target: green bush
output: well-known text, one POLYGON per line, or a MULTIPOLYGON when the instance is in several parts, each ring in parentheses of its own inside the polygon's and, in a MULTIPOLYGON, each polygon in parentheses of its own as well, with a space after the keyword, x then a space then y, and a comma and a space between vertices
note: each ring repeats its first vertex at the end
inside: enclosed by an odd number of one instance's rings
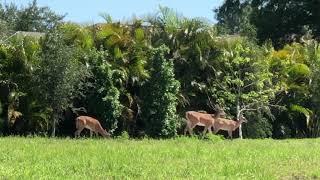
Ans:
POLYGON ((209 133, 207 134, 203 137, 205 141, 206 140, 210 142, 215 142, 213 143, 219 142, 225 140, 224 136, 222 135, 217 135, 209 133))
POLYGON ((119 139, 124 140, 129 140, 130 137, 127 131, 123 131, 120 136, 116 137, 119 139))
POLYGON ((118 120, 121 114, 123 107, 120 101, 120 90, 115 85, 117 78, 113 77, 116 71, 110 62, 111 57, 109 51, 98 50, 92 50, 87 56, 88 56, 87 60, 90 65, 90 72, 91 70, 93 80, 89 79, 86 83, 88 86, 84 93, 85 104, 83 105, 87 106, 88 113, 95 116, 102 121, 104 127, 106 125, 108 130, 113 134, 118 127, 118 120))
POLYGON ((152 68, 151 76, 149 80, 143 88, 144 97, 143 98, 142 114, 142 118, 145 124, 146 133, 152 137, 158 137, 156 136, 167 137, 172 137, 177 134, 177 130, 178 120, 176 111, 177 101, 177 95, 179 91, 180 86, 180 82, 175 79, 173 63, 171 60, 167 60, 165 57, 166 52, 168 52, 168 47, 162 46, 158 48, 153 50, 153 56, 151 64, 151 70, 152 68))

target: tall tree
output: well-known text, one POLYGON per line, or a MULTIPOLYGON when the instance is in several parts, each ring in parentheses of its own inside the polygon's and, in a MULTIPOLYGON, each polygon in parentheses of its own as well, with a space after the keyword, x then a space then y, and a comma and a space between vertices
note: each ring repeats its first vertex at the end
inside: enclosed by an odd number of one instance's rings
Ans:
POLYGON ((56 132, 56 127, 58 122, 61 117, 61 113, 70 105, 71 101, 77 94, 77 90, 81 84, 80 82, 84 80, 87 76, 87 70, 85 66, 81 64, 74 58, 73 54, 74 52, 72 48, 65 45, 65 44, 60 33, 56 30, 47 34, 43 42, 42 47, 42 55, 40 63, 36 73, 37 79, 37 89, 39 92, 39 97, 44 104, 51 109, 52 113, 52 118, 51 127, 52 131, 50 135, 55 136, 56 132))
POLYGON ((130 26, 111 22, 105 24, 94 26, 93 32, 95 45, 100 51, 103 50, 108 52, 108 62, 113 72, 115 78, 114 84, 120 92, 120 101, 123 106, 122 113, 119 119, 119 128, 124 127, 124 129, 130 133, 134 132, 133 127, 140 113, 140 103, 139 90, 142 84, 149 76, 148 70, 146 68, 149 55, 149 48, 147 42, 147 38, 141 22, 142 21, 136 20, 130 26))
POLYGON ((8 30, 9 29, 13 30, 15 27, 16 23, 18 19, 18 13, 19 11, 18 7, 14 4, 13 3, 9 4, 2 4, 1 2, 0 7, 0 19, 6 22, 8 26, 8 30))
POLYGON ((0 5, 0 18, 8 23, 11 30, 18 31, 44 32, 49 30, 55 27, 62 22, 62 21, 64 17, 63 15, 59 15, 52 11, 50 8, 46 7, 41 7, 37 4, 37 0, 33 0, 32 3, 29 3, 28 6, 20 8, 20 9, 14 4, 5 4, 4 6, 0 5))
POLYGON ((147 134, 153 137, 161 136, 162 137, 174 137, 177 133, 177 129, 178 121, 176 112, 177 100, 177 95, 179 91, 180 85, 179 81, 176 80, 174 76, 173 64, 172 60, 166 60, 165 55, 169 50, 166 46, 161 46, 153 51, 153 55, 151 67, 152 69, 151 76, 148 82, 145 84, 143 94, 144 92, 143 101, 142 112, 142 116, 147 134))
POLYGON ((220 33, 225 34, 223 33, 232 34, 237 34, 244 35, 253 38, 257 37, 256 36, 256 27, 251 23, 252 8, 249 2, 251 1, 230 0, 226 0, 223 5, 213 11, 216 13, 216 17, 218 21, 218 28, 220 32, 220 33))
POLYGON ((120 101, 121 92, 116 85, 117 81, 121 81, 123 79, 119 75, 119 70, 114 67, 110 62, 111 56, 108 50, 98 50, 92 49, 87 55, 85 59, 88 66, 92 75, 86 82, 89 86, 82 92, 85 94, 83 98, 84 100, 84 105, 89 113, 101 120, 103 124, 107 126, 111 133, 113 133, 118 130, 119 124, 119 119, 123 110, 123 106, 120 101))
MULTIPOLYGON (((230 112, 232 112, 239 121, 241 115, 247 111, 262 111, 268 109, 271 101, 275 94, 276 90, 271 81, 272 75, 268 68, 268 60, 264 58, 266 57, 265 52, 253 43, 242 38, 238 37, 236 38, 226 38, 225 40, 221 40, 221 56, 217 59, 213 77, 208 90, 210 96, 214 97, 219 103, 229 107, 230 112)), ((242 139, 242 130, 240 125, 239 131, 239 135, 242 139)))
POLYGON ((151 28, 149 30, 151 44, 156 47, 160 46, 164 44, 170 48, 169 56, 173 59, 175 70, 175 78, 181 82, 181 90, 179 94, 179 100, 178 113, 184 116, 185 111, 192 109, 198 110, 200 109, 208 111, 208 112, 213 111, 211 102, 207 95, 202 90, 211 74, 209 73, 212 68, 212 61, 217 57, 216 39, 217 31, 215 27, 203 20, 197 18, 189 19, 183 16, 171 9, 162 7, 157 15, 152 18, 149 17, 148 21, 152 24, 151 28))
POLYGON ((216 10, 217 14, 218 24, 227 29, 230 33, 241 32, 241 29, 247 29, 239 27, 253 27, 256 29, 257 39, 262 43, 270 38, 277 48, 281 48, 288 42, 298 41, 301 36, 305 34, 307 30, 311 30, 316 37, 319 37, 319 21, 317 21, 319 14, 317 10, 320 6, 319 2, 315 0, 304 0, 300 1, 294 0, 285 0, 281 1, 277 0, 246 0, 242 1, 238 0, 226 0, 223 5, 216 10))
POLYGON ((300 40, 296 37, 300 37, 306 33, 305 28, 311 28, 312 22, 311 23, 312 15, 308 6, 311 1, 303 0, 304 1, 288 0, 279 1, 277 0, 265 0, 261 1, 252 1, 252 7, 256 10, 252 16, 252 20, 257 28, 257 36, 260 41, 264 41, 270 38, 276 46, 279 47, 283 46, 286 42, 290 42, 300 40))

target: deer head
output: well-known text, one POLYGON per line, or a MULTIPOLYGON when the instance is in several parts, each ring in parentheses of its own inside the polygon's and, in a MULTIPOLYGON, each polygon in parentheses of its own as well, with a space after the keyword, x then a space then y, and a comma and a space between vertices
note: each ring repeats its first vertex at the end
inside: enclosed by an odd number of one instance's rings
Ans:
POLYGON ((224 117, 226 114, 223 108, 222 108, 217 104, 216 104, 213 109, 215 110, 215 117, 224 117))
POLYGON ((242 114, 239 119, 239 122, 242 123, 242 122, 247 123, 247 120, 242 114))

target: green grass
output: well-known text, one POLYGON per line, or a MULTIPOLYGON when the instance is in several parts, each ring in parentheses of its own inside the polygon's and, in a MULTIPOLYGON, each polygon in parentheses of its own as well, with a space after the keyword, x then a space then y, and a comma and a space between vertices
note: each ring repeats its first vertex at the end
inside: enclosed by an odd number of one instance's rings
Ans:
POLYGON ((186 179, 267 179, 320 178, 320 139, 278 140, 267 139, 263 140, 221 140, 213 141, 190 138, 180 138, 169 140, 147 140, 97 139, 61 139, 8 137, 0 139, 0 179, 115 179, 186 179))

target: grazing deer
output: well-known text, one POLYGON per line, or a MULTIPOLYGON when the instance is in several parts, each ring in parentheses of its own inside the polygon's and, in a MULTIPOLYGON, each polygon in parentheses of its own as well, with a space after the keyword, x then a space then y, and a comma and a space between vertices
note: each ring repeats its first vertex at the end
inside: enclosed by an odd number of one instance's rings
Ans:
POLYGON ((219 108, 216 112, 215 114, 209 114, 200 112, 192 111, 187 111, 186 113, 186 117, 187 123, 186 127, 184 131, 184 135, 186 135, 187 130, 191 136, 192 135, 192 131, 195 126, 204 126, 204 129, 203 134, 205 134, 207 130, 211 133, 211 128, 213 127, 215 118, 219 118, 222 114, 222 116, 226 114, 225 113, 222 109, 219 108))
POLYGON ((219 130, 223 130, 228 131, 228 134, 231 139, 232 139, 232 132, 236 130, 241 124, 241 123, 245 122, 246 124, 247 120, 246 119, 242 114, 240 118, 238 121, 234 121, 229 119, 221 118, 216 118, 214 122, 213 129, 214 127, 214 134, 216 134, 219 130))
POLYGON ((89 129, 90 131, 90 138, 92 135, 92 131, 96 133, 94 134, 98 135, 99 132, 103 137, 109 137, 112 135, 109 133, 104 129, 102 127, 99 121, 98 120, 88 116, 80 116, 76 118, 76 126, 75 137, 81 136, 80 135, 81 131, 85 128, 89 129))

